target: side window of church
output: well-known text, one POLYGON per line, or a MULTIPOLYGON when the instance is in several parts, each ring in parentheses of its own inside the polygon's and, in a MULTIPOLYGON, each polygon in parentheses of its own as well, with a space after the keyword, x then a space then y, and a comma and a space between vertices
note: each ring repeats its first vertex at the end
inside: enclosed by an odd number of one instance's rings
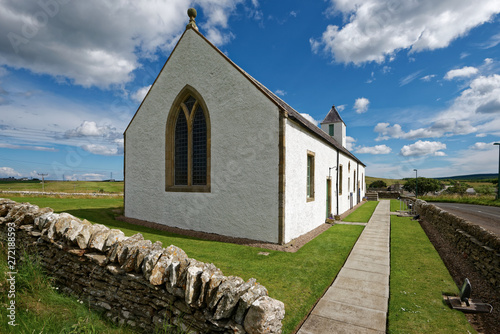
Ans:
POLYGON ((308 151, 307 156, 307 200, 310 201, 314 200, 314 180, 315 160, 314 162, 315 157, 314 153, 308 151))
POLYGON ((343 165, 340 165, 339 168, 339 195, 342 195, 343 187, 343 165))

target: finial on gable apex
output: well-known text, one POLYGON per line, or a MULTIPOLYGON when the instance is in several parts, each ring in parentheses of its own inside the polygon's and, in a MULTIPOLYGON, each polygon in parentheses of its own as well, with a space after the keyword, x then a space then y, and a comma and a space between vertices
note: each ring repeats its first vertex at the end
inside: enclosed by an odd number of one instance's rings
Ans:
POLYGON ((192 28, 198 31, 198 28, 195 22, 195 19, 197 15, 197 12, 195 8, 189 8, 187 12, 188 16, 189 16, 190 20, 186 27, 186 29, 192 28))

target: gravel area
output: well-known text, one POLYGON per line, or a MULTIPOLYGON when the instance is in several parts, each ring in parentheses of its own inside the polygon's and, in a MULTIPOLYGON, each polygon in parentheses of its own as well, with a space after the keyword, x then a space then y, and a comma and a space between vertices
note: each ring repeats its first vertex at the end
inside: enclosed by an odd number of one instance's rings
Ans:
POLYGON ((458 287, 460 288, 467 277, 471 283, 472 291, 471 298, 480 300, 493 306, 493 312, 489 314, 466 314, 467 318, 472 325, 479 333, 494 334, 499 333, 500 323, 500 292, 495 289, 475 268, 472 259, 468 258, 457 250, 453 244, 444 239, 432 225, 424 221, 419 221, 422 227, 438 252, 458 287))

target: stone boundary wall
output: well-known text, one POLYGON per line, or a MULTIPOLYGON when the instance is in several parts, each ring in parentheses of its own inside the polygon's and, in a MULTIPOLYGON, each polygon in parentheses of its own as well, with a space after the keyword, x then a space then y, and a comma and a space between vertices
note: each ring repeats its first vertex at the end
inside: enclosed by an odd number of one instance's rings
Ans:
POLYGON ((491 284, 498 289, 500 288, 500 238, 494 234, 477 225, 456 216, 422 200, 417 200, 415 209, 420 218, 435 226, 442 236, 454 244, 457 249, 465 255, 472 258, 477 270, 488 279, 491 284))
POLYGON ((380 199, 397 199, 401 197, 401 193, 397 191, 390 191, 385 190, 381 191, 377 191, 380 199))
POLYGON ((280 333, 285 312, 283 303, 269 297, 266 289, 252 278, 247 281, 235 276, 226 276, 212 264, 203 263, 188 257, 182 249, 172 245, 164 248, 161 243, 145 240, 140 233, 127 238, 122 231, 79 219, 67 213, 54 214, 51 208, 43 208, 27 203, 19 203, 6 199, 0 199, 0 239, 7 240, 7 233, 15 230, 17 259, 23 248, 38 254, 42 266, 56 281, 61 290, 87 302, 117 324, 124 324, 144 332, 150 332, 168 322, 184 329, 189 328, 191 333, 237 333, 241 334, 280 333))

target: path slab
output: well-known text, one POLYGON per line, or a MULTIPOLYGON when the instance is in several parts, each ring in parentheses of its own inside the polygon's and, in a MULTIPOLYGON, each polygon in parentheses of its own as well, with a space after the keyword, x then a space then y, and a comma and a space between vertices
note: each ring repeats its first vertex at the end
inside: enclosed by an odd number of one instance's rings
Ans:
POLYGON ((374 213, 352 250, 346 262, 333 283, 322 298, 318 302, 298 332, 298 334, 362 333, 385 333, 389 293, 390 257, 390 201, 382 199, 377 206, 374 213))

